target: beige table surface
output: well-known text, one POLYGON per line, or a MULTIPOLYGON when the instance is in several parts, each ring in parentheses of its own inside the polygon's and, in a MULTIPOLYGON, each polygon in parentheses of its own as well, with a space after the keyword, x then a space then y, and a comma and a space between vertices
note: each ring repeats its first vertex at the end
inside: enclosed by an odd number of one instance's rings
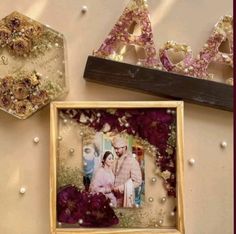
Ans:
MULTIPOLYGON (((233 138, 233 117, 232 113, 191 104, 185 104, 185 151, 185 208, 186 234, 233 234, 233 195, 232 186, 233 138), (191 157, 197 161, 194 167, 189 166, 188 161, 191 157), (220 147, 221 141, 226 141, 228 145, 223 151, 220 147)), ((23 121, 18 120, 0 111, 0 234, 49 234, 49 108, 48 106, 27 120, 23 121), (20 186, 24 186, 28 189, 23 197, 19 195, 20 186), (40 143, 36 146, 32 141, 37 135, 40 139, 40 143)), ((83 72, 87 57, 92 51, 99 46, 122 12, 129 0, 22 0, 18 1, 12 0, 0 0, 0 19, 14 10, 17 10, 43 23, 47 24, 64 34, 67 40, 70 90, 66 100, 162 100, 158 97, 86 82, 83 78, 83 72), (88 12, 82 16, 80 11, 83 5, 88 5, 88 12)), ((153 22, 154 34, 157 47, 161 46, 168 40, 174 40, 180 42, 185 42, 191 46, 195 54, 199 51, 208 37, 209 33, 219 17, 225 14, 232 14, 232 0, 206 0, 149 0, 151 17, 153 22)))

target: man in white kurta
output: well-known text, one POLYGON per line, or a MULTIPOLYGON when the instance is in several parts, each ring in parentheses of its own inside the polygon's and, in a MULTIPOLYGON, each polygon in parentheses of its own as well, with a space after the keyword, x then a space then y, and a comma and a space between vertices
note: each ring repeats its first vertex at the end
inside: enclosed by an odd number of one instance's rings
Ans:
MULTIPOLYGON (((133 188, 136 188, 141 185, 142 181, 141 170, 138 161, 132 156, 131 152, 128 151, 128 147, 127 143, 123 138, 119 137, 114 137, 112 141, 112 144, 118 157, 114 164, 113 172, 115 176, 115 178, 114 189, 113 189, 117 199, 117 206, 119 207, 123 207, 124 205, 124 191, 128 183, 129 185, 131 180, 132 182, 133 188)), ((134 200, 134 197, 131 198, 134 200)))

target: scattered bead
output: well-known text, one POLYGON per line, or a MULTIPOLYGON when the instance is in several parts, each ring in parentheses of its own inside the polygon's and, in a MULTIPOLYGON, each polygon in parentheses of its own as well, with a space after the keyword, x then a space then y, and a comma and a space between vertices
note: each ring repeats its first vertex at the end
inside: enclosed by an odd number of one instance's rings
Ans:
POLYGON ((25 194, 26 190, 26 188, 25 187, 21 187, 19 191, 21 195, 22 194, 25 194))
POLYGON ((78 223, 81 224, 83 223, 83 219, 79 219, 78 223))
POLYGON ((67 119, 63 119, 63 123, 65 124, 69 121, 67 119))
POLYGON ((33 141, 34 141, 34 143, 38 144, 39 142, 39 137, 35 137, 33 141))
POLYGON ((161 218, 159 221, 158 219, 158 224, 161 225, 163 224, 163 220, 161 218))
POLYGON ((166 112, 169 114, 171 114, 171 110, 169 109, 168 108, 166 112))
POLYGON ((141 66, 143 64, 140 62, 141 61, 137 62, 137 66, 141 66))
POLYGON ((61 141, 62 140, 62 136, 58 136, 58 140, 61 141))
POLYGON ((149 197, 148 200, 149 202, 153 202, 155 200, 151 197, 149 197))
POLYGON ((222 141, 221 144, 221 148, 226 148, 227 146, 227 142, 226 141, 222 141))
POLYGON ((162 203, 165 203, 166 201, 166 197, 162 197, 161 200, 162 203))
POLYGON ((175 216, 175 212, 173 210, 170 214, 170 216, 174 217, 175 216))
POLYGON ((189 163, 192 167, 195 163, 195 159, 193 158, 192 158, 190 160, 189 158, 189 163))
POLYGON ((62 226, 62 223, 60 222, 58 222, 58 226, 62 226))
POLYGON ((86 13, 88 11, 88 7, 84 5, 84 7, 83 5, 81 11, 83 14, 86 13))
POLYGON ((83 136, 85 134, 82 132, 80 132, 80 136, 83 136))
POLYGON ((130 126, 128 122, 127 124, 126 122, 125 127, 129 127, 130 126))
POLYGON ((154 176, 151 180, 151 182, 155 183, 157 180, 156 176, 155 178, 154 176))
POLYGON ((72 148, 70 149, 69 150, 70 154, 74 154, 75 150, 72 148))

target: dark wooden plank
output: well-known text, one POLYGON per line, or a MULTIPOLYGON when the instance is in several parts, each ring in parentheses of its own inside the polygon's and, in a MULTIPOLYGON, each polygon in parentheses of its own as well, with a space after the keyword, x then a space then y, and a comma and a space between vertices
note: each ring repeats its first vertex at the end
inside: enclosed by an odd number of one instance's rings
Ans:
POLYGON ((167 98, 182 100, 193 103, 200 104, 228 111, 233 111, 233 87, 229 85, 212 81, 194 78, 162 71, 156 70, 114 61, 91 56, 89 56, 87 62, 84 74, 84 78, 88 81, 96 82, 107 85, 140 91, 147 93, 156 95, 167 98))

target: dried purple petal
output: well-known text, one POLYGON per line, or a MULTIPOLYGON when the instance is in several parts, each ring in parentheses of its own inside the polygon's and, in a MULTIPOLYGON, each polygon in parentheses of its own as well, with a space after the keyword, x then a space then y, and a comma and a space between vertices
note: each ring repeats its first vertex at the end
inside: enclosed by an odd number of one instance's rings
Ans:
POLYGON ((88 227, 107 227, 112 226, 118 223, 119 221, 110 205, 109 206, 110 201, 103 193, 94 194, 84 191, 78 191, 76 187, 72 186, 68 186, 60 189, 57 196, 57 218, 59 222, 74 224, 78 222, 80 219, 84 221, 79 226, 88 227))

